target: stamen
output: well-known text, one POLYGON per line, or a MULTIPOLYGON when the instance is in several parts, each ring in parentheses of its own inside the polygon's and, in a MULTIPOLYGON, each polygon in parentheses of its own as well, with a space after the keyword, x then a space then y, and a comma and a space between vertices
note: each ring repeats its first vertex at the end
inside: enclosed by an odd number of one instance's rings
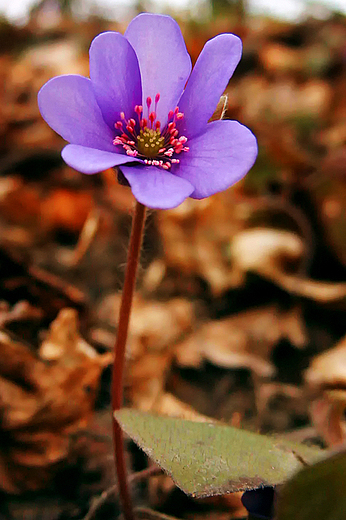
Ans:
POLYGON ((179 111, 179 107, 169 111, 166 125, 161 131, 161 123, 156 119, 157 107, 161 95, 158 92, 155 97, 155 110, 150 111, 152 104, 152 100, 150 96, 147 97, 146 102, 148 113, 147 118, 143 117, 143 105, 135 105, 134 112, 137 117, 127 120, 124 112, 120 112, 120 120, 115 123, 113 128, 120 133, 113 140, 114 146, 121 146, 128 156, 140 159, 147 165, 151 165, 162 168, 166 170, 170 170, 173 164, 179 165, 180 160, 174 156, 189 151, 189 147, 184 146, 188 141, 187 137, 183 135, 179 136, 179 130, 176 125, 177 121, 184 119, 184 114, 179 111))
POLYGON ((146 100, 146 104, 148 109, 148 119, 149 117, 150 109, 151 103, 152 105, 152 100, 150 96, 148 96, 146 100))
POLYGON ((157 110, 157 105, 160 99, 160 95, 158 92, 155 97, 155 113, 157 110))
POLYGON ((151 112, 149 115, 149 120, 151 124, 151 129, 153 125, 153 121, 154 122, 156 118, 156 114, 155 112, 151 112))

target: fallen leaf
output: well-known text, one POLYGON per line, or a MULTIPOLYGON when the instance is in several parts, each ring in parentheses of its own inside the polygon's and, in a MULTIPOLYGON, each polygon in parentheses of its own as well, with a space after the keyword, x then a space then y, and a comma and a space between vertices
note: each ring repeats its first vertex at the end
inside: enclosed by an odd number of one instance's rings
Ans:
POLYGON ((228 318, 203 324, 195 333, 179 343, 175 349, 176 360, 180 366, 191 366, 198 367, 202 365, 203 361, 207 360, 219 366, 233 368, 247 368, 262 377, 269 377, 274 374, 275 369, 270 359, 272 349, 281 339, 288 338, 292 344, 298 347, 304 346, 307 342, 306 334, 299 308, 294 308, 287 312, 282 312, 274 305, 245 311, 228 318))
POLYGON ((58 465, 69 456, 71 448, 71 435, 85 427, 92 414, 99 380, 103 368, 111 362, 112 354, 100 355, 82 339, 78 332, 78 323, 77 312, 72 309, 63 309, 52 324, 46 338, 39 351, 41 357, 35 354, 26 346, 0 331, 1 354, 0 373, 0 397, 1 431, 4 439, 0 470, 1 475, 0 486, 7 492, 16 493, 44 488, 52 481, 58 469, 58 465))
POLYGON ((321 303, 342 302, 346 299, 346 283, 338 283, 326 282, 308 279, 285 271, 285 264, 299 261, 303 258, 304 248, 302 240, 296 235, 290 232, 280 230, 264 228, 254 228, 245 230, 233 237, 230 247, 230 253, 232 261, 234 279, 237 280, 245 275, 249 271, 254 272, 270 280, 290 293, 317 301, 321 303))
POLYGON ((305 373, 305 377, 308 387, 308 392, 313 398, 310 408, 312 420, 317 430, 329 445, 334 446, 342 444, 346 438, 346 427, 344 415, 346 407, 346 335, 336 346, 317 356, 313 359, 305 373))

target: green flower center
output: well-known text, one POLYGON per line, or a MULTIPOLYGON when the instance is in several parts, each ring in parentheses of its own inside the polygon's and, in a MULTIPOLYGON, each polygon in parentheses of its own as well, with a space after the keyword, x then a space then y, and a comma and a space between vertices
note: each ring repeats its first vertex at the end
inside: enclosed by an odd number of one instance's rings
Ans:
POLYGON ((139 153, 148 158, 155 158, 158 154, 163 147, 164 149, 165 139, 161 134, 160 130, 156 130, 146 127, 148 128, 141 129, 139 134, 137 138, 137 149, 139 153))

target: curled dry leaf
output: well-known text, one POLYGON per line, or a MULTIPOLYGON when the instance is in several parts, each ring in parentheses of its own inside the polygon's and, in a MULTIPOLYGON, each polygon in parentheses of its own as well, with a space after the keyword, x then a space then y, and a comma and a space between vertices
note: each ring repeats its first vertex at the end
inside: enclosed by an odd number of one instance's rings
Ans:
POLYGON ((273 375, 275 370, 270 360, 271 351, 281 338, 288 338, 291 343, 298 347, 304 346, 307 340, 303 322, 298 307, 286 312, 280 311, 275 305, 253 309, 219 321, 210 322, 201 326, 199 330, 179 344, 175 350, 177 361, 180 365, 198 367, 206 360, 223 367, 247 368, 260 377, 269 377, 273 375))
MULTIPOLYGON (((193 321, 194 312, 192 303, 182 298, 176 298, 166 302, 162 302, 150 300, 146 300, 137 294, 134 298, 131 314, 129 332, 128 351, 131 359, 136 359, 144 353, 150 351, 155 352, 159 352, 175 343, 184 335, 191 330, 193 321)), ((101 321, 109 325, 116 325, 116 321, 119 314, 121 297, 119 295, 110 295, 103 300, 98 311, 98 315, 101 321)))
POLYGON ((4 301, 0 303, 0 327, 10 324, 8 323, 24 320, 41 321, 43 314, 42 310, 32 305, 28 301, 23 300, 18 302, 10 309, 8 303, 4 301))
MULTIPOLYGON (((130 322, 127 350, 129 358, 131 376, 129 394, 132 402, 135 407, 144 411, 150 411, 162 393, 164 388, 166 374, 172 361, 174 345, 192 330, 192 326, 194 319, 194 313, 193 304, 181 298, 176 298, 166 302, 146 300, 137 294, 134 298, 130 322)), ((111 295, 103 300, 99 308, 98 313, 100 320, 107 324, 115 325, 115 321, 119 313, 120 295, 111 295)), ((100 329, 93 333, 94 338, 96 332, 98 337, 102 338, 100 329)), ((111 347, 114 343, 114 339, 109 343, 111 347)))
POLYGON ((233 267, 243 273, 250 271, 258 272, 263 275, 271 276, 273 273, 282 272, 286 263, 299 262, 303 256, 304 252, 304 244, 300 237, 293 233, 281 230, 266 228, 252 228, 242 231, 233 237, 230 246, 230 253, 233 267))
POLYGON ((77 313, 72 309, 63 309, 52 324, 47 337, 40 350, 41 356, 37 356, 26 346, 14 340, 4 332, 0 333, 1 352, 0 375, 0 396, 1 434, 3 438, 0 460, 0 485, 3 490, 14 493, 43 488, 47 486, 56 473, 59 464, 69 455, 71 448, 71 436, 86 425, 92 413, 98 384, 102 370, 112 359, 111 354, 100 355, 80 337, 77 328, 77 313))
POLYGON ((316 281, 286 272, 285 265, 299 262, 304 257, 304 243, 298 236, 291 232, 274 229, 262 228, 253 228, 238 233, 233 239, 230 246, 230 252, 233 268, 233 278, 236 284, 242 279, 246 272, 252 271, 270 280, 290 293, 317 301, 321 303, 330 303, 344 301, 346 297, 346 283, 336 283, 316 281))
POLYGON ((332 446, 344 443, 346 439, 346 427, 344 417, 344 413, 346 409, 346 335, 335 347, 321 354, 314 358, 305 374, 305 378, 308 385, 309 392, 312 394, 314 399, 311 405, 311 413, 312 419, 318 431, 324 438, 327 443, 332 446))
POLYGON ((215 295, 219 294, 229 287, 230 265, 227 250, 229 238, 242 229, 246 220, 251 212, 251 201, 239 196, 235 188, 201 201, 189 199, 175 209, 160 213, 158 224, 162 239, 165 254, 164 258, 166 266, 188 277, 201 277, 208 282, 212 291, 215 295))

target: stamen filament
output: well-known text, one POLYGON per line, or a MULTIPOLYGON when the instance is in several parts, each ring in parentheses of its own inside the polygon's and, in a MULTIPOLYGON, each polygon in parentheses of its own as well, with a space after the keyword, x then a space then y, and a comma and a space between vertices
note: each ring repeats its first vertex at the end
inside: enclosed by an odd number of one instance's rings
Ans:
POLYGON ((181 161, 173 156, 189 151, 189 147, 184 146, 188 141, 187 137, 183 135, 179 136, 179 130, 176 123, 184 118, 184 114, 180 112, 178 106, 169 111, 166 125, 161 131, 161 123, 157 118, 157 107, 161 96, 157 92, 154 102, 154 110, 150 110, 153 104, 152 99, 149 95, 146 100, 147 111, 147 118, 143 117, 143 105, 135 105, 134 112, 136 115, 136 119, 132 117, 127 120, 124 112, 120 112, 120 120, 115 123, 113 128, 121 133, 114 138, 113 143, 116 146, 121 146, 127 155, 138 159, 142 159, 145 164, 162 168, 166 170, 170 169, 173 164, 179 164, 181 161))

